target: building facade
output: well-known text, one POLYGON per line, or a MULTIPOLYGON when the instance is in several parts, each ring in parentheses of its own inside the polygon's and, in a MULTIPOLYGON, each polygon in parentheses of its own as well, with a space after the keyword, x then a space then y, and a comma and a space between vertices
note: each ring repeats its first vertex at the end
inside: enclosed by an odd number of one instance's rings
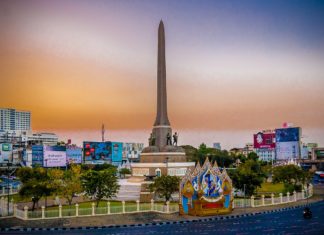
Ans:
POLYGON ((29 111, 25 111, 13 109, 5 108, 0 108, 0 130, 5 130, 3 131, 12 130, 31 130, 31 112, 29 111))
POLYGON ((258 156, 260 160, 269 162, 275 160, 276 152, 275 134, 275 130, 264 130, 260 132, 259 132, 253 136, 254 138, 254 143, 253 143, 256 153, 258 156))

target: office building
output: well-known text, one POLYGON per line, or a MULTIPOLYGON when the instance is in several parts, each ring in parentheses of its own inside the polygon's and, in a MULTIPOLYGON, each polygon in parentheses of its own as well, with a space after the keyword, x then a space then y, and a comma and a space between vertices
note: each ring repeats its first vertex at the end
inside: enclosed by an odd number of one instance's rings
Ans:
POLYGON ((6 131, 11 130, 11 131, 18 130, 31 130, 31 112, 29 111, 24 111, 13 109, 4 108, 0 108, 0 130, 6 131))

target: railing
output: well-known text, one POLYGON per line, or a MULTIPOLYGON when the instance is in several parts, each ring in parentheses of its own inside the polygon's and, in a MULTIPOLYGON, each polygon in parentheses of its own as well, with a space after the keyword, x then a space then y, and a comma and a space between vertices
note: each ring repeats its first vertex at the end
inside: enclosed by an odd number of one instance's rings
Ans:
MULTIPOLYGON (((29 211, 29 209, 26 205, 23 210, 17 208, 17 205, 13 203, 9 203, 9 215, 25 220, 46 219, 75 217, 92 216, 97 216, 113 214, 119 214, 143 212, 175 213, 179 211, 179 205, 167 202, 165 204, 157 203, 153 200, 149 203, 141 203, 137 200, 136 203, 127 203, 123 201, 118 205, 113 205, 108 201, 106 206, 96 207, 96 203, 92 203, 90 208, 79 208, 78 203, 68 208, 64 208, 60 205, 54 209, 53 207, 46 209, 42 205, 41 210, 29 211)), ((288 192, 284 197, 280 192, 279 197, 274 197, 273 193, 269 199, 262 195, 258 198, 253 196, 250 198, 235 198, 233 202, 233 208, 239 208, 258 207, 275 205, 289 203, 310 198, 313 194, 313 189, 311 185, 307 190, 298 193, 296 192, 290 195, 288 192)), ((7 207, 7 202, 1 197, 0 204, 0 215, 4 216, 8 216, 7 207)))
POLYGON ((274 197, 274 193, 273 195, 272 193, 270 198, 265 198, 265 195, 261 195, 261 197, 257 197, 253 196, 250 198, 245 198, 247 199, 241 198, 235 198, 233 202, 233 208, 256 207, 269 206, 273 205, 284 204, 306 199, 312 196, 313 194, 313 188, 311 184, 307 190, 304 190, 303 188, 302 192, 294 192, 291 194, 288 192, 285 196, 281 193, 279 193, 279 197, 274 197))
POLYGON ((8 194, 10 195, 17 194, 19 192, 19 188, 20 187, 14 188, 10 185, 9 186, 9 190, 8 187, 0 187, 0 196, 7 196, 8 194))

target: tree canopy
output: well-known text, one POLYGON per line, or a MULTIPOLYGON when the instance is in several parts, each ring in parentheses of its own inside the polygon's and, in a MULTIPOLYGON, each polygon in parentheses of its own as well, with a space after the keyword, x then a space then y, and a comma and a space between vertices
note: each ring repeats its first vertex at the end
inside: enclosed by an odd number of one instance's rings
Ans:
POLYGON ((173 193, 178 191, 179 189, 180 178, 176 176, 162 175, 162 176, 155 178, 154 182, 149 186, 151 192, 155 192, 159 197, 164 198, 165 198, 165 201, 169 201, 171 198, 173 193))
POLYGON ((309 183, 310 180, 312 176, 312 173, 305 171, 301 168, 298 166, 290 164, 291 165, 278 166, 273 169, 273 183, 277 183, 280 182, 284 183, 285 187, 285 192, 289 192, 292 193, 293 191, 297 191, 301 190, 303 184, 309 183))
POLYGON ((189 161, 199 162, 200 164, 204 163, 207 157, 208 157, 211 162, 212 162, 216 161, 219 166, 222 167, 230 167, 235 161, 236 160, 234 156, 230 155, 228 151, 224 150, 220 150, 213 148, 207 147, 206 144, 202 143, 197 150, 196 148, 195 148, 189 145, 184 146, 180 146, 185 150, 187 157, 189 161))
POLYGON ((116 174, 116 170, 115 168, 112 168, 103 170, 100 171, 90 170, 85 173, 81 176, 81 183, 86 194, 86 195, 91 197, 95 199, 97 203, 97 207, 99 205, 99 201, 104 198, 110 199, 116 195, 118 191, 120 186, 118 184, 116 174))
POLYGON ((252 159, 250 159, 239 165, 236 170, 232 171, 229 171, 230 176, 232 180, 234 187, 242 191, 245 189, 245 194, 248 196, 252 196, 256 189, 261 186, 265 178, 265 174, 264 173, 259 162, 252 159))

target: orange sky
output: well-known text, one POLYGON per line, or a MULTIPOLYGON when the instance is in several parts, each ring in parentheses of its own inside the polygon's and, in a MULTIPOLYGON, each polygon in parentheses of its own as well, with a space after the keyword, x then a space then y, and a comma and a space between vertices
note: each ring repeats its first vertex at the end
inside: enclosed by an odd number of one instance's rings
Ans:
MULTIPOLYGON (((98 129, 103 122, 108 129, 116 130, 125 129, 149 129, 153 124, 155 118, 156 90, 156 61, 158 16, 147 20, 146 16, 138 16, 139 12, 124 10, 133 13, 126 19, 121 15, 108 15, 113 9, 101 9, 91 6, 73 9, 75 17, 69 19, 70 10, 54 11, 44 5, 35 5, 39 12, 30 5, 5 3, 6 9, 0 17, 1 36, 0 41, 0 107, 7 107, 32 111, 32 127, 36 130, 65 130, 98 129), (95 18, 88 16, 98 12, 95 18), (81 17, 85 13, 88 17, 81 17)), ((180 20, 165 16, 166 40, 167 77, 169 118, 172 126, 184 129, 206 129, 217 130, 240 129, 265 129, 279 127, 285 120, 306 128, 324 128, 324 96, 323 47, 309 49, 295 38, 287 40, 279 32, 277 37, 264 40, 257 28, 251 32, 251 38, 243 37, 240 42, 227 43, 225 37, 221 44, 212 42, 210 29, 206 31, 207 25, 194 25, 190 28, 180 20)), ((233 33, 231 22, 218 28, 220 36, 233 33)))

